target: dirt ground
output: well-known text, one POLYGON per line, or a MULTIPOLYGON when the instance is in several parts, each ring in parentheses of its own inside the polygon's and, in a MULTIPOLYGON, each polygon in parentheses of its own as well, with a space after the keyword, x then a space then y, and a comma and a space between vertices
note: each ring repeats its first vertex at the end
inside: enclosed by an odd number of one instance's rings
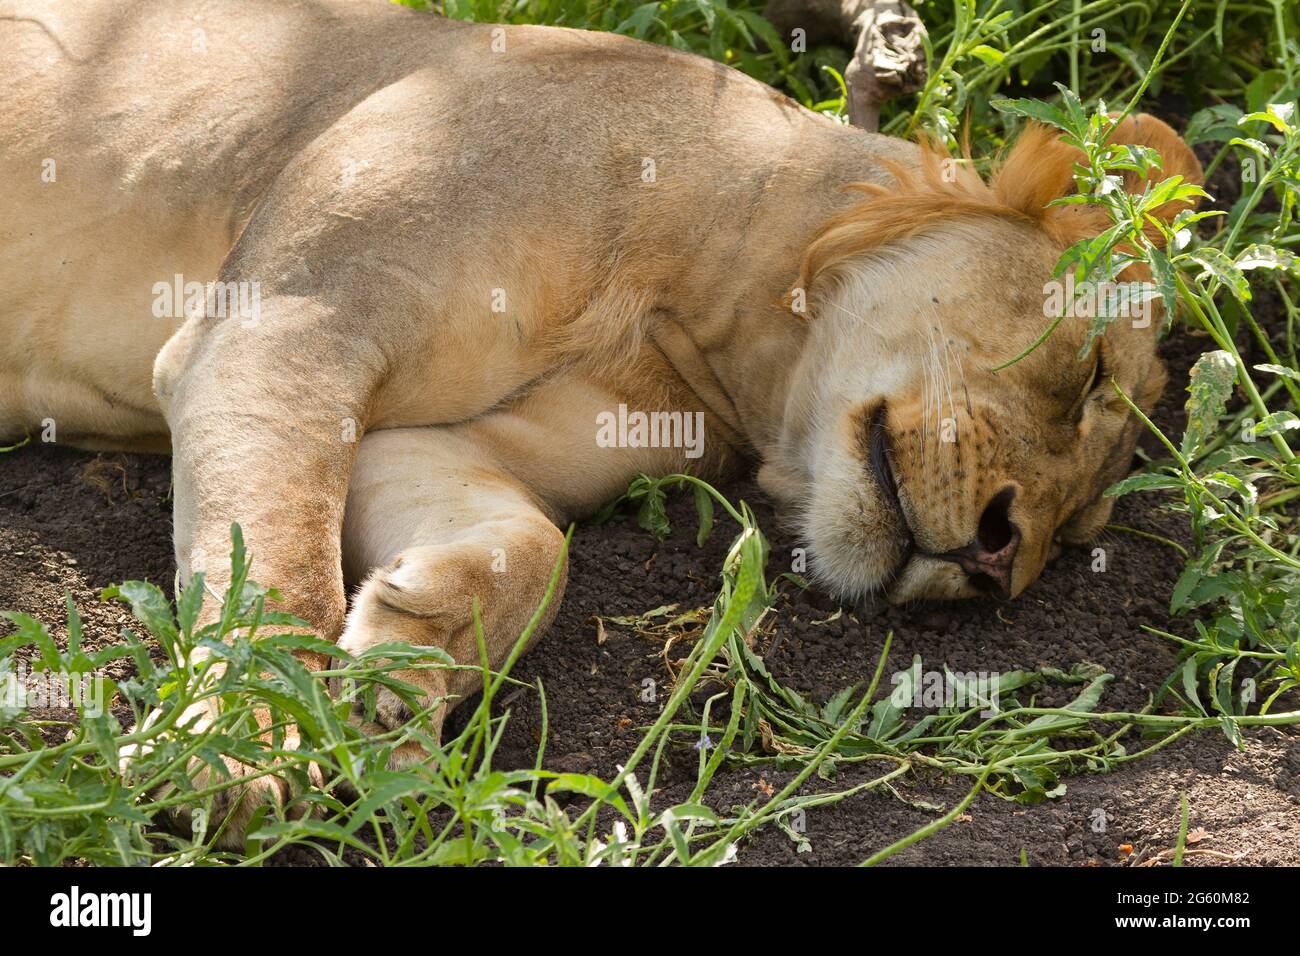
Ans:
MULTIPOLYGON (((1112 709, 1137 709, 1169 673, 1176 659, 1170 644, 1143 633, 1140 624, 1186 630, 1188 622, 1170 622, 1166 604, 1181 563, 1168 545, 1110 530, 1099 543, 1107 551, 1107 571, 1094 574, 1088 549, 1067 550, 1018 601, 850 609, 830 623, 837 603, 822 593, 790 590, 772 632, 758 646, 776 678, 819 702, 845 686, 870 678, 886 633, 895 633, 890 671, 901 669, 919 652, 930 669, 946 662, 956 671, 1002 671, 1093 662, 1116 674, 1102 701, 1112 709)), ((1206 831, 1187 859, 1190 864, 1300 864, 1300 732, 1267 728, 1248 733, 1244 752, 1235 750, 1218 732, 1190 738, 1110 774, 1072 776, 1065 795, 1029 808, 983 794, 960 822, 891 859, 896 864, 1015 865, 1023 851, 1030 865, 1121 865, 1150 860, 1175 843, 1180 790, 1189 796, 1191 828, 1206 831)), ((693 511, 685 498, 673 506, 674 535, 662 544, 625 517, 575 533, 567 597, 551 633, 517 665, 516 677, 543 678, 551 721, 545 763, 549 769, 613 775, 657 710, 641 700, 642 679, 667 680, 656 643, 612 624, 598 645, 593 615, 635 615, 663 604, 708 605, 716 594, 717 571, 733 531, 721 522, 705 549, 695 547, 693 511)), ((159 456, 100 455, 36 445, 0 457, 0 608, 28 611, 62 630, 64 591, 69 591, 83 613, 88 644, 108 642, 130 618, 122 606, 97 601, 101 586, 127 579, 149 579, 169 588, 174 574, 170 540, 169 461, 159 456)), ((751 865, 851 865, 935 818, 915 801, 952 805, 970 781, 909 778, 897 795, 876 791, 806 813, 810 852, 800 853, 785 833, 770 827, 742 848, 740 860, 751 865)), ((503 700, 513 713, 498 762, 532 765, 541 713, 534 694, 526 691, 503 700)), ((786 773, 755 769, 719 773, 706 799, 723 811, 789 779, 786 773)), ((1120 501, 1113 522, 1183 541, 1185 519, 1162 509, 1158 498, 1140 495, 1120 501)), ((1166 349, 1172 381, 1158 418, 1173 423, 1181 416, 1182 385, 1200 344, 1186 336, 1166 349)), ((723 490, 751 502, 773 543, 771 572, 786 570, 794 546, 753 485, 741 483, 723 490)), ((683 800, 693 784, 696 753, 683 747, 660 778, 664 800, 683 800)), ((847 770, 835 784, 841 790, 857 779, 847 770)))

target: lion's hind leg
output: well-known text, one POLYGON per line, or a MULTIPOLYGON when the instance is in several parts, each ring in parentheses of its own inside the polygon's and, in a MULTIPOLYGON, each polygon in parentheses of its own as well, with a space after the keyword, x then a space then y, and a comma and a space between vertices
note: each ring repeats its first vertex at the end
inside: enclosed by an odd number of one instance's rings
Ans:
MULTIPOLYGON (((555 567, 563 552, 564 537, 520 481, 494 463, 486 450, 450 429, 431 427, 370 432, 362 441, 348 494, 343 531, 344 568, 348 579, 362 582, 354 597, 339 646, 354 656, 378 644, 395 643, 441 647, 464 669, 417 669, 396 671, 395 676, 422 689, 425 708, 445 699, 432 713, 433 730, 437 732, 448 709, 483 685, 471 609, 477 596, 490 667, 499 668, 544 598, 555 567)), ((391 730, 412 719, 411 711, 396 694, 380 688, 373 720, 391 730)), ((563 588, 563 573, 540 625, 531 636, 534 641, 556 613, 563 588)), ((422 749, 406 744, 393 755, 394 765, 424 758, 422 749)))

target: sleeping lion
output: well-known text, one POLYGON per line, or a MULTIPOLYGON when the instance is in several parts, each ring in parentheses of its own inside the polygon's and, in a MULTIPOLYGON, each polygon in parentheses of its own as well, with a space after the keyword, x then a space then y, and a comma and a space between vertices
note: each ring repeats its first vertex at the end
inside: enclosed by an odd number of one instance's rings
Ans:
MULTIPOLYGON (((1022 593, 1061 544, 1089 540, 1110 514, 1102 490, 1127 471, 1140 426, 1111 383, 1149 410, 1163 387, 1155 321, 1117 321, 1081 361, 1087 319, 1069 318, 1025 360, 995 372, 1045 330, 1051 270, 1065 246, 1104 227, 1088 207, 1047 205, 1072 190, 1075 153, 1042 128, 1026 131, 987 184, 963 163, 817 115, 727 66, 612 34, 453 22, 372 0, 1 0, 0 162, 0 439, 42 438, 93 449, 167 450, 173 454, 175 555, 183 579, 199 566, 220 589, 232 522, 241 523, 261 580, 282 590, 286 608, 350 651, 392 641, 441 646, 460 661, 477 662, 469 610, 478 596, 494 666, 537 606, 564 546, 561 528, 622 492, 634 475, 690 471, 712 481, 749 466, 806 541, 814 578, 847 600, 878 592, 894 602, 1022 593), (664 442, 599 424, 636 415, 669 426, 664 442), (684 422, 701 423, 699 441, 684 442, 684 422)), ((1159 150, 1166 174, 1200 181, 1196 158, 1160 120, 1137 115, 1115 137, 1159 150)), ((409 674, 432 697, 465 695, 479 678, 470 670, 409 674)), ((388 726, 408 715, 394 697, 380 708, 388 726)))

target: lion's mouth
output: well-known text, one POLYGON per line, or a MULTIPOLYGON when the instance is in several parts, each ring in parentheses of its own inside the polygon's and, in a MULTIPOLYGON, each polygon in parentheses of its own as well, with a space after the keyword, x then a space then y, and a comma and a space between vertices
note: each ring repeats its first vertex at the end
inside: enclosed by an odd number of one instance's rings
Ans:
POLYGON ((914 536, 900 497, 898 485, 890 458, 890 448, 888 430, 885 424, 886 402, 881 402, 871 419, 868 443, 868 462, 873 479, 881 490, 895 516, 901 536, 904 540, 902 552, 893 572, 891 578, 897 575, 907 563, 913 550, 914 536))
POLYGON ((886 405, 882 402, 875 411, 869 426, 868 456, 871 473, 877 484, 883 491, 903 530, 910 532, 898 493, 898 486, 889 456, 889 440, 885 421, 886 405))

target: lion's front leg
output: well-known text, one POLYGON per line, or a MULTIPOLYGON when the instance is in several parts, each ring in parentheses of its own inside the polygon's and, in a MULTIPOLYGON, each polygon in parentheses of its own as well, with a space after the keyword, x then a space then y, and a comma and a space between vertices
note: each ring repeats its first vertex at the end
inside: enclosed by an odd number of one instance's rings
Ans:
MULTIPOLYGON (((445 427, 372 432, 362 444, 349 490, 343 537, 346 566, 351 577, 363 578, 339 645, 354 656, 375 645, 395 642, 443 648, 458 665, 479 666, 473 620, 473 600, 478 598, 490 667, 499 668, 543 599, 564 546, 564 535, 539 507, 525 486, 493 461, 485 448, 445 427)), ((394 675, 423 689, 425 707, 443 702, 432 714, 433 729, 439 730, 447 710, 482 686, 482 671, 470 669, 401 670, 394 675)), ((412 713, 395 694, 379 689, 376 718, 387 729, 410 721, 412 713)), ((538 638, 558 610, 564 576, 532 638, 538 638)), ((397 765, 424 758, 423 750, 407 744, 392 757, 397 765)))
POLYGON ((308 621, 322 638, 337 640, 346 608, 339 541, 349 473, 383 369, 382 357, 328 306, 308 299, 273 299, 263 303, 257 320, 194 318, 158 357, 154 385, 172 432, 176 558, 183 577, 202 569, 209 585, 220 594, 229 579, 230 524, 238 521, 253 559, 252 577, 282 593, 285 609, 308 621))
MULTIPOLYGON (((155 390, 172 432, 176 560, 184 578, 202 570, 209 587, 220 595, 230 582, 231 523, 239 523, 253 561, 252 577, 281 592, 284 609, 306 620, 325 639, 336 640, 342 629, 346 606, 341 565, 340 535, 348 477, 382 367, 374 349, 323 303, 299 297, 263 300, 259 314, 192 318, 160 354, 155 367, 155 390)), ((216 795, 214 824, 225 818, 223 845, 240 847, 245 823, 260 804, 286 805, 292 797, 289 781, 278 776, 250 776, 248 767, 226 756, 228 773, 242 782, 216 795)), ((180 721, 197 720, 200 728, 216 718, 215 697, 193 705, 180 721)), ((211 781, 212 769, 194 762, 195 786, 201 788, 211 781)), ((219 613, 220 600, 207 599, 200 623, 209 623, 219 613)), ((327 659, 313 654, 303 662, 317 670, 327 659)), ((179 808, 177 821, 184 825, 190 808, 179 808)))

